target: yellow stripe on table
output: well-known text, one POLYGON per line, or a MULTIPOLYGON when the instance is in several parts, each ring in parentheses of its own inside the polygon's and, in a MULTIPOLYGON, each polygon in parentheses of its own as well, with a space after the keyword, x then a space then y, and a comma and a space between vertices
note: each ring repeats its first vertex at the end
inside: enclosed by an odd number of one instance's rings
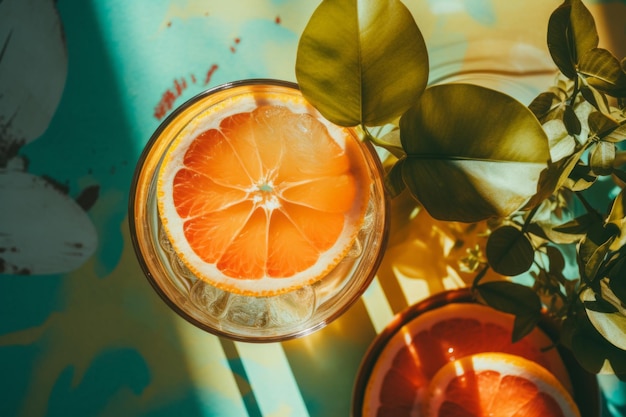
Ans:
POLYGON ((309 414, 282 346, 280 343, 260 344, 254 344, 239 342, 234 342, 247 375, 250 386, 254 393, 258 405, 262 415, 268 417, 291 416, 307 417, 309 414))

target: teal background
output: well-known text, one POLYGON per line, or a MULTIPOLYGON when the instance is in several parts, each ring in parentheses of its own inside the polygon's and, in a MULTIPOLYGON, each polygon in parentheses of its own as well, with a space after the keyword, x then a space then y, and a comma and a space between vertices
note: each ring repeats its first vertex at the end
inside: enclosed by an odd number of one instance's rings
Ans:
MULTIPOLYGON (((57 5, 65 36, 69 69, 62 98, 46 133, 19 150, 30 174, 51 178, 65 186, 70 197, 77 198, 87 187, 98 186, 98 198, 87 212, 97 231, 99 245, 92 257, 79 268, 58 275, 0 275, 0 416, 137 416, 148 417, 183 416, 302 416, 301 405, 309 416, 348 416, 352 386, 361 358, 379 330, 365 304, 359 301, 342 319, 307 339, 281 343, 279 349, 244 346, 200 332, 173 314, 152 291, 142 275, 128 239, 127 208, 130 183, 141 150, 163 118, 154 116, 159 104, 169 95, 173 108, 207 88, 238 79, 268 77, 296 81, 293 67, 299 34, 318 1, 307 0, 131 0, 58 0, 57 5), (292 374, 274 376, 283 353, 292 374), (292 381, 288 388, 275 382, 292 381)), ((478 28, 492 35, 519 17, 503 15, 503 3, 495 0, 437 1, 407 2, 424 31, 436 65, 449 59, 451 51, 461 54, 468 50, 466 29, 478 28), (461 9, 461 16, 429 13, 444 3, 461 9), (457 41, 452 47, 439 50, 450 39, 457 41), (470 22, 465 28, 455 24, 463 18, 470 22)), ((601 383, 613 402, 604 412, 626 416, 625 388, 606 376, 601 383)), ((409 303, 400 296, 395 282, 382 282, 394 314, 409 303)), ((611 32, 626 39, 626 19, 611 32)), ((532 12, 530 2, 511 1, 512 5, 532 12)), ((626 5, 626 1, 603 1, 608 5, 626 5)), ((528 32, 544 32, 539 23, 528 32)), ((545 21, 545 13, 536 20, 545 21)))

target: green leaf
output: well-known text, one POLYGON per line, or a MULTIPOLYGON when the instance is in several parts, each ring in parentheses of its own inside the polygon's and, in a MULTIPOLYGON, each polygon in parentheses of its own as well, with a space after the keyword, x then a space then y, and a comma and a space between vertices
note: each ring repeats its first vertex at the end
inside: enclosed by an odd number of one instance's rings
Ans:
POLYGON ((590 135, 596 135, 601 138, 602 138, 614 130, 619 127, 618 123, 613 119, 605 114, 600 112, 595 111, 590 113, 588 117, 588 124, 590 132, 590 135))
POLYGON ((615 198, 611 204, 610 210, 606 221, 616 226, 620 231, 618 237, 612 246, 611 249, 616 251, 626 244, 626 201, 624 193, 624 189, 623 188, 615 198))
POLYGON ((592 282, 602 277, 597 276, 602 264, 610 250, 612 244, 619 232, 618 228, 610 223, 605 227, 600 223, 594 223, 589 229, 587 234, 580 244, 579 249, 579 258, 583 266, 582 271, 586 279, 592 282))
POLYGON ((570 339, 569 345, 576 359, 582 367, 591 373, 598 373, 602 368, 605 362, 614 350, 614 347, 605 340, 589 322, 584 312, 582 314, 572 315, 566 319, 564 325, 565 335, 568 335, 570 339))
POLYGON ((604 95, 595 88, 589 85, 583 85, 581 89, 581 93, 584 99, 588 102, 594 107, 601 112, 606 114, 610 113, 609 105, 608 101, 604 95))
POLYGON ((552 12, 548 23, 547 40, 548 48, 552 58, 560 71, 569 79, 574 79, 578 76, 575 67, 575 60, 571 53, 570 41, 568 37, 570 30, 570 21, 571 5, 566 2, 552 12))
POLYGON ((601 299, 597 299, 592 301, 584 301, 584 305, 587 310, 600 313, 614 313, 618 311, 615 306, 601 299))
POLYGON ((625 140, 626 140, 626 123, 623 123, 617 127, 605 136, 604 135, 603 140, 615 143, 621 142, 625 140))
POLYGON ((562 278, 562 273, 565 267, 565 259, 562 252, 556 247, 552 246, 547 246, 546 251, 549 261, 549 272, 562 278))
POLYGON ((592 147, 589 161, 590 167, 595 175, 610 175, 613 170, 613 165, 616 155, 616 149, 615 144, 603 141, 598 142, 592 147))
POLYGON ((610 270, 607 275, 609 279, 609 287, 611 290, 621 302, 622 304, 626 305, 626 258, 622 257, 616 262, 610 270))
POLYGON ((595 23, 593 16, 581 0, 571 0, 571 18, 570 38, 574 43, 573 45, 576 51, 575 62, 579 62, 580 58, 586 54, 589 51, 597 47, 599 43, 599 38, 595 23))
POLYGON ((518 229, 512 226, 502 226, 491 233, 487 241, 486 248, 486 254, 488 262, 495 272, 507 276, 513 276, 521 274, 529 270, 532 265, 534 258, 534 250, 531 243, 524 233, 518 229))
POLYGON ((509 281, 490 281, 477 285, 476 288, 481 298, 490 306, 498 310, 514 315, 541 316, 542 305, 539 297, 530 287, 509 281))
POLYGON ((528 106, 538 119, 542 119, 545 115, 551 111, 555 104, 560 101, 557 95, 553 92, 548 91, 540 93, 528 106))
POLYGON ((394 164, 390 170, 385 176, 384 181, 385 189, 389 194, 392 199, 400 195, 406 188, 406 186, 402 178, 402 164, 404 163, 404 159, 401 159, 394 164))
POLYGON ((579 61, 578 66, 578 72, 588 77, 587 82, 599 90, 609 95, 616 97, 626 97, 626 74, 622 68, 619 61, 612 53, 605 49, 599 48, 594 48, 583 55, 579 61))
POLYGON ((504 217, 519 209, 537 192, 537 183, 550 158, 547 136, 534 115, 527 107, 505 94, 479 86, 468 84, 443 84, 428 88, 415 106, 411 107, 400 119, 401 141, 407 155, 403 168, 403 178, 411 192, 433 217, 442 220, 474 222, 494 216, 504 217))
POLYGON ((593 16, 580 0, 573 0, 565 2, 551 14, 548 25, 547 42, 550 53, 559 70, 567 77, 572 80, 577 78, 576 66, 580 58, 589 51, 598 46, 599 39, 593 16))
POLYGON ((533 222, 527 225, 527 232, 532 234, 544 240, 548 240, 551 241, 551 240, 546 230, 547 229, 551 227, 551 226, 541 223, 535 222, 533 222))
MULTIPOLYGON (((594 184, 597 179, 597 175, 595 175, 590 166, 586 165, 579 161, 579 162, 570 173, 568 181, 564 185, 573 191, 581 191, 585 190, 589 188, 594 184)), ((582 148, 583 150, 586 148, 582 148)))
POLYGON ((590 213, 586 213, 569 221, 561 225, 555 227, 554 230, 562 233, 571 234, 582 234, 586 233, 590 226, 593 222, 593 217, 590 213))
POLYGON ((571 191, 576 192, 584 191, 588 189, 594 185, 599 177, 592 170, 590 166, 585 164, 580 160, 576 167, 572 171, 568 179, 563 186, 571 191))
POLYGON ((377 146, 381 147, 385 149, 389 152, 395 157, 399 159, 403 158, 405 154, 400 141, 400 133, 398 128, 395 128, 390 131, 386 133, 380 138, 376 138, 368 134, 368 138, 377 146))
POLYGON ((537 221, 526 225, 526 232, 534 235, 550 242, 557 244, 564 244, 577 243, 582 236, 581 234, 571 233, 564 233, 556 229, 559 226, 552 220, 548 220, 544 221, 537 221))
POLYGON ((613 175, 623 182, 626 183, 626 172, 618 169, 614 169, 612 173, 612 175, 613 175))
MULTIPOLYGON (((574 153, 577 147, 577 142, 575 138, 569 134, 562 119, 556 118, 555 119, 551 119, 543 123, 543 128, 549 139, 550 152, 552 161, 558 161, 571 155, 574 153)), ((557 111, 552 112, 557 114, 557 111)))
POLYGON ((540 319, 540 315, 536 314, 529 315, 515 315, 512 338, 513 343, 518 341, 528 334, 536 327, 538 322, 540 319))
POLYGON ((578 302, 573 305, 574 308, 563 322, 561 334, 561 342, 571 350, 579 364, 590 373, 598 373, 603 370, 607 361, 610 365, 613 372, 621 378, 626 377, 626 352, 612 344, 601 334, 597 330, 590 321, 582 302, 578 302))
POLYGON ((532 197, 528 204, 529 207, 535 207, 550 196, 557 190, 566 184, 572 171, 575 169, 586 149, 581 147, 576 153, 548 165, 548 169, 541 173, 538 185, 538 191, 536 195, 532 197))
POLYGON ((604 338, 615 346, 626 351, 626 337, 623 336, 626 334, 626 316, 625 316, 618 312, 612 312, 608 313, 587 308, 589 302, 598 302, 596 295, 592 289, 588 288, 581 294, 581 297, 585 303, 586 310, 589 320, 595 328, 604 338))
POLYGON ((612 372, 621 382, 626 382, 626 354, 621 350, 616 348, 612 348, 610 356, 608 360, 611 366, 612 372))
POLYGON ((303 94, 328 120, 343 126, 368 125, 381 125, 398 117, 419 97, 426 85, 429 69, 427 49, 423 37, 410 12, 399 0, 324 0, 313 13, 301 36, 296 57, 296 77, 303 94))
POLYGON ((588 261, 593 253, 600 245, 606 241, 606 233, 602 223, 598 216, 593 213, 589 213, 587 233, 580 246, 578 252, 579 259, 583 264, 588 261))
POLYGON ((571 105, 567 105, 564 107, 563 120, 566 128, 569 135, 578 135, 581 133, 582 127, 581 123, 573 109, 571 105))
POLYGON ((513 333, 513 341, 520 340, 533 329, 541 318, 541 302, 537 294, 529 287, 508 281, 491 281, 476 286, 479 296, 490 306, 500 311, 515 315, 515 319, 513 333))

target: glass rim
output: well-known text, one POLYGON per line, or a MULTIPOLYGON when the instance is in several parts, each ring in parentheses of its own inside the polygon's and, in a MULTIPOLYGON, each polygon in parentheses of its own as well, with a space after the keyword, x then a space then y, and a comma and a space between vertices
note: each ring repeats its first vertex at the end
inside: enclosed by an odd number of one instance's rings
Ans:
MULTIPOLYGON (((143 251, 138 234, 138 228, 142 226, 136 216, 138 208, 143 203, 138 200, 138 188, 147 161, 164 130, 192 105, 213 94, 239 87, 254 86, 263 86, 285 88, 300 92, 298 85, 294 82, 268 78, 254 78, 228 82, 205 90, 195 95, 173 110, 159 125, 145 145, 137 161, 131 183, 128 207, 128 220, 133 250, 143 273, 153 289, 171 310, 193 325, 209 333, 232 340, 256 343, 267 343, 284 341, 303 337, 325 327, 345 313, 363 294, 375 276, 382 262, 390 231, 390 198, 386 192, 382 193, 384 215, 381 237, 377 242, 377 254, 367 273, 365 279, 360 282, 356 290, 346 291, 347 300, 341 299, 341 306, 337 308, 330 314, 312 325, 301 328, 295 327, 284 333, 273 335, 250 335, 238 334, 212 326, 203 322, 189 313, 172 299, 162 287, 145 259, 146 255, 151 255, 143 251)), ((361 140, 353 127, 348 127, 355 139, 361 143, 364 152, 373 164, 370 168, 383 175, 384 171, 381 160, 371 143, 361 140)))

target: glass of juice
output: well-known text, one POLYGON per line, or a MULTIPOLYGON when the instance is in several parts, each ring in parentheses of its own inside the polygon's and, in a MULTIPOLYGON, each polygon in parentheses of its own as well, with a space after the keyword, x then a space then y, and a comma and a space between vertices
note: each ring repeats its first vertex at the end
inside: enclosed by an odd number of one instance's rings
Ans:
POLYGON ((196 326, 221 337, 250 342, 269 342, 301 337, 325 326, 346 311, 360 296, 374 277, 384 251, 389 228, 388 201, 383 188, 383 171, 379 158, 371 145, 361 141, 355 129, 336 126, 325 119, 303 98, 296 84, 279 80, 257 79, 228 83, 203 92, 176 109, 157 129, 147 144, 139 160, 132 183, 129 206, 129 221, 133 245, 142 268, 153 288, 172 309, 196 326))

